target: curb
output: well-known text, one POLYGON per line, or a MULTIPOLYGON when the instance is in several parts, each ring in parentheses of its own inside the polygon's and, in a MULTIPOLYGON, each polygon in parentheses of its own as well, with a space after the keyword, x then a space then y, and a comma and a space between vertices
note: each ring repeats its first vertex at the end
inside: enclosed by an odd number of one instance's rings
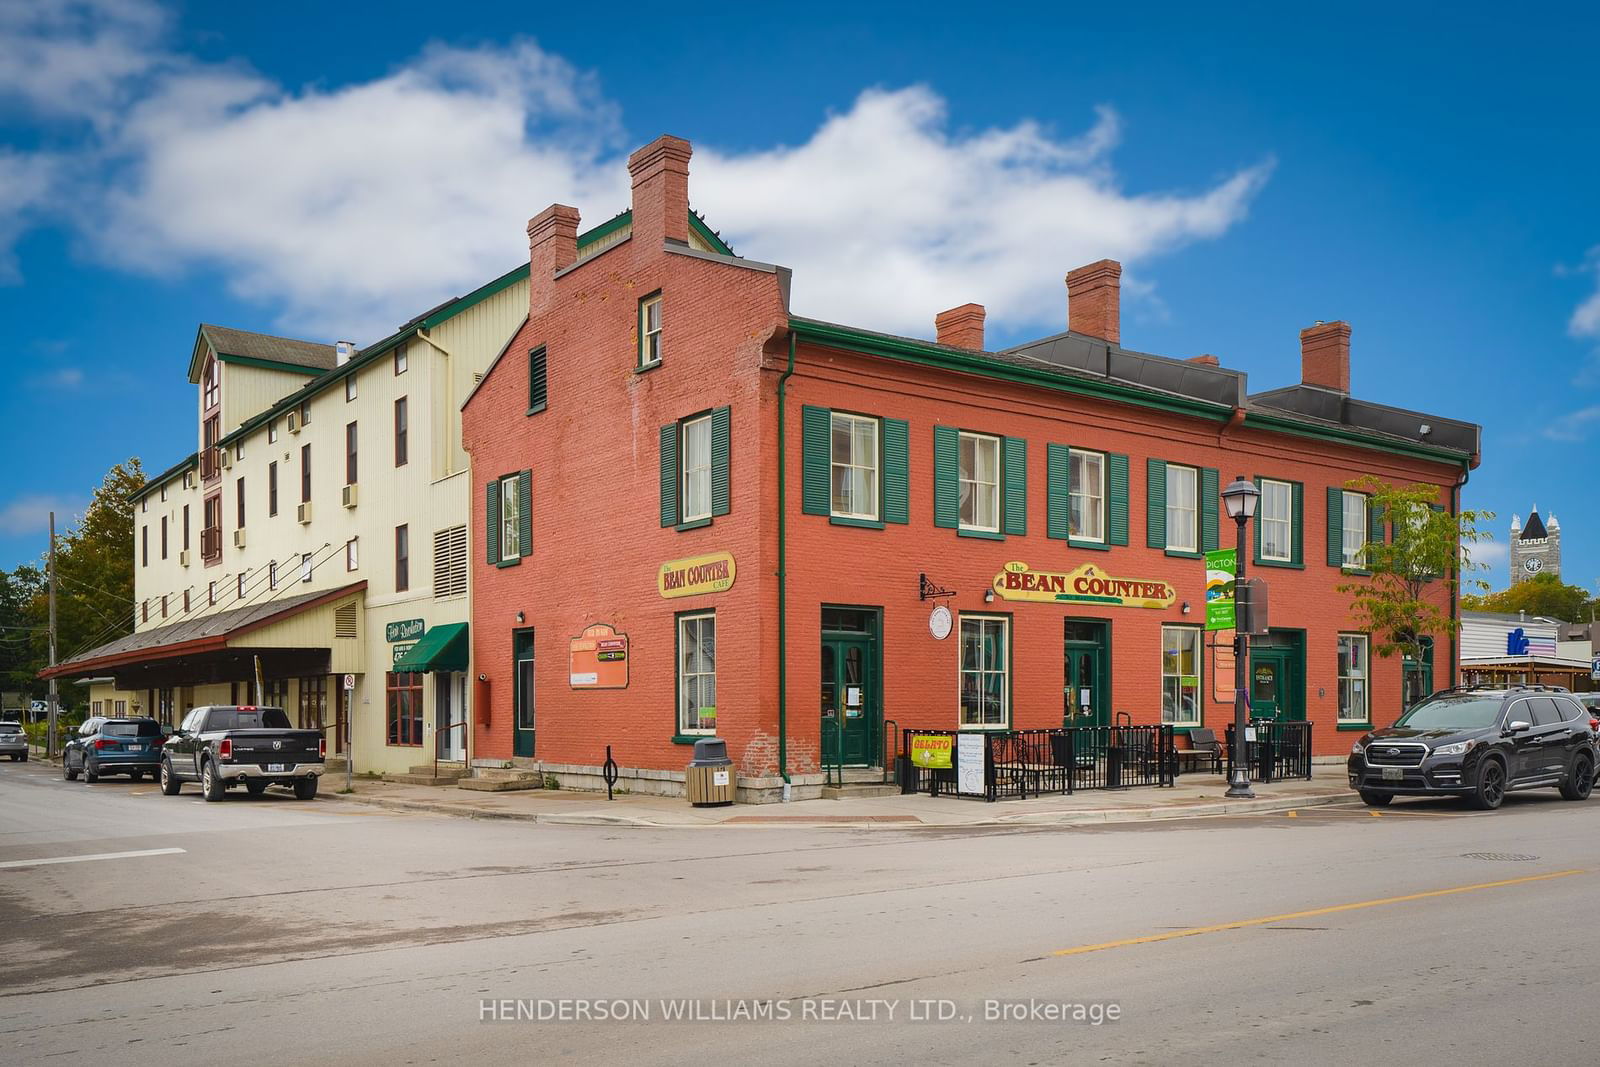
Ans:
POLYGON ((517 821, 554 825, 628 827, 646 829, 767 829, 778 828, 819 829, 940 830, 974 828, 1013 828, 1021 826, 1091 825, 1172 820, 1236 814, 1271 814, 1350 801, 1355 795, 1347 791, 1245 801, 1226 801, 1174 807, 1127 808, 1021 813, 965 822, 875 823, 865 814, 858 823, 807 821, 804 816, 789 816, 785 823, 751 824, 658 822, 640 818, 586 813, 549 813, 485 810, 440 803, 342 794, 322 794, 324 798, 404 812, 434 814, 473 819, 517 821))

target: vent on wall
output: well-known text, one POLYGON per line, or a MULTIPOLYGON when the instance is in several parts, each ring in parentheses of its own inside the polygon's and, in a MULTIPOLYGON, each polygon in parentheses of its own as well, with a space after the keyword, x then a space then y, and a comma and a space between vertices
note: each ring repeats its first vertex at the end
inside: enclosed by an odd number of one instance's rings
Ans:
POLYGON ((434 545, 433 587, 435 600, 467 594, 468 568, 467 541, 466 525, 461 525, 434 532, 434 545))
POLYGON ((335 612, 334 627, 335 637, 341 639, 356 639, 358 635, 358 605, 354 600, 336 607, 335 612))

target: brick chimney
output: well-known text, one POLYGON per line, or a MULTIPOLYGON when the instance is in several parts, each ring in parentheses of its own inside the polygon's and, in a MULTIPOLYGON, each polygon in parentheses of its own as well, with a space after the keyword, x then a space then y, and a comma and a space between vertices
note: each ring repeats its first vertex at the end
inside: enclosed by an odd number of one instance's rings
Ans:
POLYGON ((939 313, 935 319, 937 343, 979 351, 984 351, 984 327, 986 314, 984 306, 974 303, 969 303, 939 313))
POLYGON ((1074 269, 1066 275, 1069 305, 1069 330, 1120 344, 1120 276, 1123 270, 1120 263, 1107 259, 1074 269))
POLYGON ((663 240, 688 243, 688 166, 693 148, 688 141, 664 134, 629 157, 629 171, 632 178, 632 238, 637 247, 640 242, 652 249, 659 249, 663 240))
POLYGON ((1300 332, 1302 356, 1302 384, 1317 386, 1348 395, 1350 388, 1350 348, 1351 326, 1344 321, 1320 322, 1300 332))
POLYGON ((1216 367, 1220 365, 1218 357, 1212 354, 1202 354, 1186 360, 1187 362, 1209 366, 1216 367))
POLYGON ((577 257, 576 241, 580 217, 578 209, 565 205, 553 204, 529 221, 527 229, 530 248, 530 315, 537 315, 547 310, 554 299, 554 274, 575 262, 577 257))

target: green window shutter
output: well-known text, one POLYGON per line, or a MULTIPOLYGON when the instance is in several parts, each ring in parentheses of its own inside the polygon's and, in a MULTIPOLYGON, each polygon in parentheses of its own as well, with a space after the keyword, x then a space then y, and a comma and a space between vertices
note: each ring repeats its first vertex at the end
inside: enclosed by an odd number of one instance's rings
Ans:
POLYGON ((531 555, 532 527, 531 470, 523 470, 518 473, 519 541, 519 555, 525 557, 531 555))
POLYGON ((1003 442, 1004 452, 1003 482, 1004 486, 1003 519, 1002 529, 1006 535, 1025 536, 1027 526, 1026 489, 1027 441, 1021 438, 1006 437, 1003 442))
POLYGON ((664 527, 675 526, 678 520, 678 424, 672 423, 660 427, 660 525, 664 527))
POLYGON ((1384 511, 1381 505, 1375 504, 1374 504, 1369 496, 1367 500, 1368 518, 1368 541, 1374 543, 1383 543, 1385 539, 1385 518, 1384 511))
POLYGON ((1292 519, 1290 555, 1292 564, 1302 566, 1304 561, 1303 552, 1303 538, 1304 488, 1303 483, 1296 482, 1292 483, 1292 519))
POLYGON ((492 565, 500 562, 499 483, 497 479, 486 484, 486 533, 485 538, 487 562, 492 565))
POLYGON ((529 359, 529 413, 531 414, 545 409, 547 405, 547 350, 542 346, 530 352, 529 359))
POLYGON ((1126 454, 1108 454, 1107 518, 1106 531, 1108 545, 1127 546, 1129 531, 1129 460, 1126 454))
POLYGON ((883 495, 882 518, 885 523, 909 524, 909 428, 906 420, 883 418, 882 423, 882 445, 883 467, 882 477, 883 495))
POLYGON ((952 427, 934 426, 934 523, 937 528, 957 528, 959 524, 959 431, 952 427))
POLYGON ((1200 475, 1198 505, 1200 512, 1201 551, 1214 551, 1220 547, 1219 515, 1220 511, 1220 481, 1218 468, 1202 468, 1200 475))
POLYGON ((1147 548, 1165 549, 1167 544, 1166 529, 1166 463, 1162 459, 1147 459, 1147 548))
POLYGON ((825 408, 805 406, 802 413, 802 511, 806 514, 828 515, 831 511, 830 437, 831 433, 831 411, 825 408))
POLYGON ((1069 450, 1067 446, 1052 443, 1047 445, 1047 538, 1068 541, 1070 534, 1070 473, 1069 450))
MULTIPOLYGON (((1262 559, 1261 552, 1261 525, 1259 521, 1259 506, 1260 498, 1258 494, 1257 501, 1258 507, 1256 521, 1252 521, 1253 551, 1253 560, 1256 564, 1260 564, 1262 559)), ((1260 493, 1262 480, 1261 476, 1257 475, 1252 479, 1258 493, 1260 493)))
POLYGON ((731 412, 729 407, 720 407, 711 412, 711 512, 713 516, 728 515, 730 508, 730 454, 731 412))
POLYGON ((1342 490, 1336 487, 1331 487, 1326 490, 1327 506, 1326 528, 1327 532, 1327 562, 1329 566, 1343 567, 1342 520, 1342 490))

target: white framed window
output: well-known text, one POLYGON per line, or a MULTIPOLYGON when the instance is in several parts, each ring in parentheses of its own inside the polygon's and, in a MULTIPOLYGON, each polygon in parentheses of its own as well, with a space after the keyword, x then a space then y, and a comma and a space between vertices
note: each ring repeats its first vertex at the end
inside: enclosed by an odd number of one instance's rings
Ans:
POLYGON ((660 363, 662 342, 662 298, 659 293, 645 298, 640 302, 639 319, 640 345, 639 350, 639 365, 645 368, 660 363))
POLYGON ((1343 633, 1338 636, 1338 720, 1342 723, 1370 723, 1368 681, 1369 654, 1369 637, 1363 634, 1343 633))
POLYGON ((715 612, 679 616, 677 640, 677 729, 681 735, 715 734, 717 722, 716 691, 716 651, 715 612))
POLYGON ((1197 552, 1199 544, 1197 524, 1198 518, 1198 469, 1169 463, 1166 468, 1166 548, 1174 551, 1197 552))
POLYGON ((357 396, 356 381, 356 375, 352 373, 346 376, 344 385, 345 399, 347 403, 355 400, 357 396))
POLYGON ((1105 456, 1101 453, 1072 449, 1069 453, 1069 536, 1074 539, 1102 543, 1105 539, 1105 456))
POLYGON ((686 522, 711 518, 711 454, 712 418, 709 414, 683 422, 681 433, 681 520, 686 522))
POLYGON ((269 589, 276 589, 278 581, 277 576, 277 561, 269 561, 269 589))
POLYGON ((832 516, 874 521, 879 517, 880 456, 878 419, 836 412, 831 415, 831 512, 832 516))
POLYGON ((345 550, 345 558, 347 571, 354 571, 358 569, 359 562, 358 539, 352 538, 346 543, 345 550))
POLYGON ((278 427, 276 419, 271 419, 268 424, 268 443, 276 443, 278 439, 278 427))
POLYGON ((1005 729, 1009 722, 1009 670, 1010 660, 1009 639, 1010 619, 1003 616, 963 615, 960 620, 959 706, 959 725, 964 728, 986 728, 1005 729))
POLYGON ((408 360, 407 345, 401 344, 394 350, 394 374, 397 376, 405 373, 408 368, 408 360))
POLYGON ((500 517, 500 557, 502 561, 516 559, 520 557, 520 520, 519 475, 509 475, 501 479, 499 485, 500 517))
POLYGON ((1198 627, 1180 626, 1162 626, 1162 678, 1163 692, 1162 723, 1183 726, 1199 726, 1202 720, 1201 687, 1201 631, 1198 627))
POLYGON ((307 552, 302 554, 300 562, 300 581, 303 583, 308 583, 312 581, 314 568, 313 557, 313 553, 307 552))
POLYGON ((1365 494, 1346 491, 1342 495, 1342 534, 1343 566, 1360 568, 1363 564, 1368 532, 1368 500, 1365 494))
POLYGON ((1293 514, 1293 486, 1288 482, 1262 479, 1258 515, 1260 538, 1261 559, 1288 563, 1292 558, 1293 514))
POLYGON ((998 437, 963 432, 959 436, 959 525, 961 529, 998 533, 1000 526, 1000 441, 998 437))

